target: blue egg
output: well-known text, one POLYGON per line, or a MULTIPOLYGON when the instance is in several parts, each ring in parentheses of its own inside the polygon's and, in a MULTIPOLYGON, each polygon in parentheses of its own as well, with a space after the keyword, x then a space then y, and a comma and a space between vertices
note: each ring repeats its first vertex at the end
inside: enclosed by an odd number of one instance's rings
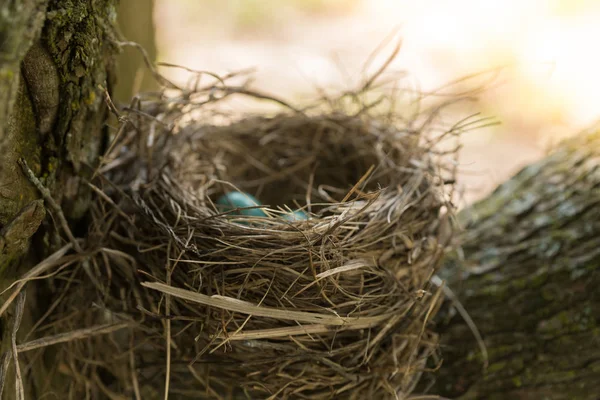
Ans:
POLYGON ((297 221, 308 220, 308 215, 302 211, 301 210, 297 210, 283 216, 285 220, 294 222, 297 221))
MULTIPOLYGON (((216 204, 222 207, 218 207, 220 211, 229 211, 238 208, 254 207, 260 205, 259 201, 254 197, 248 193, 236 192, 230 192, 218 198, 216 204)), ((267 215, 261 208, 254 208, 252 209, 242 209, 235 212, 235 215, 240 215, 260 217, 266 217, 267 215)))

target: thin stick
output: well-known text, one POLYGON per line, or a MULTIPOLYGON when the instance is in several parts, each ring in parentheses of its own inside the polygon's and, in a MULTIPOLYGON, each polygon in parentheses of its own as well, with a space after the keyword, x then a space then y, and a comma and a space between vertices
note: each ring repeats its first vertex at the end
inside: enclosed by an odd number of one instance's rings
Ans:
MULTIPOLYGON (((171 322, 169 318, 170 314, 170 309, 171 297, 169 294, 165 294, 165 313, 167 317, 166 324, 166 333, 165 337, 166 345, 166 364, 165 383, 164 400, 168 400, 169 394, 170 379, 171 365, 171 322)), ((171 285, 171 279, 170 258, 167 258, 166 265, 167 285, 171 285)), ((172 241, 169 242, 167 250, 167 254, 170 256, 172 241)))
POLYGON ((25 352, 57 344, 71 341, 84 339, 95 336, 110 333, 133 326, 129 321, 124 323, 98 325, 69 332, 59 334, 34 340, 17 346, 17 350, 20 352, 25 352))
POLYGON ((131 372, 131 377, 135 396, 136 400, 140 400, 142 399, 139 387, 139 382, 137 377, 136 370, 134 351, 134 335, 133 330, 130 335, 130 346, 129 353, 131 372))
POLYGON ((371 86, 381 75, 388 67, 398 54, 402 46, 402 42, 403 41, 399 40, 394 48, 394 49, 388 58, 380 67, 367 81, 361 89, 360 92, 363 92, 369 89, 371 86))
POLYGON ((125 213, 113 200, 100 189, 88 181, 87 184, 95 193, 112 206, 113 206, 116 211, 120 215, 127 221, 130 223, 132 222, 130 216, 125 213))
POLYGON ((2 358, 0 364, 0 399, 2 398, 3 390, 5 385, 6 377, 7 372, 10 364, 11 356, 11 351, 8 351, 2 354, 2 358))
POLYGON ((184 92, 183 88, 182 88, 171 81, 158 72, 155 65, 151 60, 147 52, 144 47, 137 43, 132 41, 114 41, 119 47, 128 46, 134 47, 139 50, 143 58, 146 65, 156 80, 165 86, 170 88, 179 90, 184 92))
MULTIPOLYGON (((49 269, 61 263, 61 259, 67 251, 69 251, 72 247, 72 243, 67 244, 31 269, 26 273, 16 282, 12 284, 16 286, 15 292, 13 292, 0 308, 0 316, 2 316, 5 311, 14 300, 25 285, 31 279, 40 275, 49 269)), ((11 285, 6 290, 10 289, 11 285)))
POLYGON ((487 369, 489 362, 489 358, 486 345, 478 328, 464 307, 450 288, 445 285, 441 278, 436 275, 431 278, 431 282, 439 287, 441 287, 445 295, 453 304, 473 334, 476 340, 482 354, 483 364, 483 371, 487 369))
POLYGON ((303 114, 303 112, 286 101, 277 97, 257 91, 249 89, 245 87, 237 87, 230 86, 222 88, 218 88, 228 94, 240 94, 252 97, 263 100, 267 100, 272 101, 281 105, 299 114, 303 114))
POLYGON ((107 105, 111 111, 120 122, 122 117, 118 110, 114 104, 108 91, 106 87, 101 85, 97 85, 99 89, 103 90, 103 91, 105 95, 105 100, 107 105))
POLYGON ((50 192, 40 181, 29 167, 24 158, 20 158, 18 162, 26 176, 42 195, 44 199, 57 215, 62 228, 65 233, 73 245, 73 249, 79 253, 82 253, 82 250, 77 240, 76 240, 60 207, 52 197, 50 192))
POLYGON ((25 292, 21 292, 17 301, 13 327, 11 336, 12 354, 15 366, 15 384, 16 396, 17 400, 25 400, 24 388, 22 378, 19 362, 18 355, 19 351, 17 345, 17 335, 22 319, 24 312, 24 308, 26 296, 25 292))
POLYGON ((227 76, 223 78, 221 77, 215 73, 205 70, 198 70, 170 63, 164 62, 159 62, 155 65, 160 66, 183 69, 183 70, 199 75, 207 75, 214 78, 215 79, 224 86, 226 86, 224 79, 228 78, 227 77, 227 76))
POLYGON ((373 171, 375 167, 374 165, 371 165, 368 170, 356 183, 346 195, 341 202, 341 203, 345 203, 357 189, 369 176, 373 171))

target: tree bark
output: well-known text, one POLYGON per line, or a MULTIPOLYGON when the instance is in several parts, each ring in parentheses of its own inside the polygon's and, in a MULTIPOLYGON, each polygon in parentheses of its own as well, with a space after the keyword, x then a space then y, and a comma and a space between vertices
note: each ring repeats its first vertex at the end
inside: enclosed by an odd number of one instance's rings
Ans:
MULTIPOLYGON (((10 227, 16 218, 29 218, 30 213, 22 213, 39 195, 16 163, 22 156, 68 212, 70 219, 76 220, 84 215, 91 193, 80 181, 98 160, 107 112, 104 100, 104 90, 111 90, 113 61, 117 49, 114 38, 114 25, 116 21, 115 0, 39 0, 19 1, 13 0, 3 5, 0 11, 0 31, 2 35, 0 51, 0 177, 0 226, 2 230, 0 245, 0 277, 5 274, 1 272, 25 252, 27 240, 10 227), (20 236, 12 239, 11 233, 20 236)), ((39 225, 41 221, 38 215, 35 221, 16 220, 22 225, 39 225)))
POLYGON ((461 240, 465 257, 449 256, 444 273, 448 286, 459 299, 483 336, 489 359, 489 367, 483 372, 483 357, 474 335, 461 316, 450 308, 440 318, 443 364, 436 374, 433 393, 461 399, 600 399, 600 160, 600 132, 585 134, 561 145, 559 149, 543 160, 525 168, 511 179, 497 188, 489 197, 459 214, 465 228, 461 240))
MULTIPOLYGON (((458 252, 447 259, 444 277, 483 335, 489 359, 488 369, 482 369, 484 357, 472 332, 461 316, 448 306, 438 320, 443 339, 443 366, 432 375, 434 382, 433 393, 466 399, 597 399, 600 392, 600 300, 598 267, 600 263, 600 134, 590 134, 567 143, 547 158, 526 168, 499 188, 487 199, 462 212, 460 217, 466 228, 461 240, 464 257, 458 252)), ((85 213, 91 195, 83 181, 98 160, 107 133, 104 126, 108 113, 104 100, 104 90, 112 91, 113 60, 117 50, 114 39, 116 0, 7 0, 0 7, 0 291, 6 287, 62 240, 48 218, 38 192, 18 167, 17 160, 23 156, 66 213, 73 230, 85 213), (30 246, 33 235, 37 245, 30 246)), ((44 365, 38 361, 26 374, 28 398, 43 398, 44 365)), ((0 319, 1 353, 8 350, 14 321, 12 310, 0 319)), ((43 307, 36 308, 35 296, 29 296, 27 311, 18 334, 27 334, 27 327, 43 307)), ((4 389, 10 396, 15 390, 4 389)))
MULTIPOLYGON (((32 100, 21 72, 21 65, 33 43, 38 41, 44 20, 48 1, 33 1, 10 1, 2 5, 0 11, 0 155, 0 228, 0 278, 7 266, 24 250, 26 238, 21 237, 20 229, 11 228, 11 222, 15 228, 21 220, 24 225, 31 225, 34 232, 42 221, 39 216, 34 220, 28 219, 27 214, 19 218, 19 211, 24 210, 26 206, 38 197, 35 190, 20 172, 16 160, 23 155, 38 174, 39 170, 41 154, 32 100)), ((45 96, 52 97, 51 93, 45 96)))
MULTIPOLYGON (((118 49, 115 41, 116 7, 117 0, 7 0, 0 5, 0 292, 55 247, 65 243, 55 226, 46 216, 46 209, 39 193, 20 168, 18 161, 22 157, 65 212, 72 229, 76 229, 78 223, 84 216, 91 198, 90 190, 84 181, 98 161, 107 132, 104 124, 108 115, 104 92, 112 90, 114 56, 118 49)), ((43 362, 37 361, 32 369, 24 369, 27 398, 40 398, 43 393, 35 390, 45 383, 43 362)), ((25 335, 36 316, 43 312, 43 303, 36 303, 36 293, 30 293, 19 331, 18 339, 25 335)), ((15 324, 13 307, 0 318, 1 355, 10 349, 12 332, 15 324)), ((5 387, 4 391, 9 397, 15 394, 14 388, 5 387)), ((27 365, 25 357, 21 357, 22 364, 27 365)), ((0 305, 6 299, 0 295, 0 305)), ((14 383, 9 374, 8 383, 14 383)))

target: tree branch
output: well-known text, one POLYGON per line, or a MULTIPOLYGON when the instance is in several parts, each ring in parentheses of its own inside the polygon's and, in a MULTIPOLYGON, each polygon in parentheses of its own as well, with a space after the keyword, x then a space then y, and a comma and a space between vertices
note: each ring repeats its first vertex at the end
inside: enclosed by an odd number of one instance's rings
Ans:
POLYGON ((446 264, 445 277, 483 335, 489 355, 489 368, 483 373, 481 367, 481 353, 474 337, 461 317, 450 310, 440 320, 443 342, 444 363, 437 377, 434 393, 462 399, 596 399, 600 390, 600 345, 599 339, 600 299, 600 132, 582 135, 561 145, 555 152, 543 160, 527 167, 497 189, 487 198, 462 212, 460 216, 466 228, 461 240, 465 258, 449 257, 446 264))

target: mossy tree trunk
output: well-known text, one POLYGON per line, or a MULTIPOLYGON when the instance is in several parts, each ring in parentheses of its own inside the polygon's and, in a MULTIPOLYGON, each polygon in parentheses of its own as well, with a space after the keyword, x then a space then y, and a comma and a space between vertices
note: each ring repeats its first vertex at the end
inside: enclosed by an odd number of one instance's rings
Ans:
MULTIPOLYGON (((21 1, 13 0, 3 5, 0 11, 0 63, 0 154, 0 225, 3 230, 0 264, 4 270, 20 252, 10 251, 15 245, 13 238, 8 236, 11 224, 25 207, 40 196, 19 168, 17 161, 22 156, 68 212, 69 219, 76 220, 84 215, 90 194, 80 178, 86 176, 97 161, 106 129, 107 108, 105 104, 104 90, 111 91, 113 60, 117 49, 114 38, 114 24, 116 20, 116 0, 37 0, 21 1)), ((26 238, 18 237, 20 250, 24 247, 26 238)))
MULTIPOLYGON (((525 169, 486 199, 460 214, 466 228, 463 238, 464 259, 449 259, 445 273, 449 286, 457 295, 483 335, 489 356, 489 368, 482 373, 482 356, 472 333, 461 317, 449 311, 439 319, 443 337, 444 364, 436 374, 433 392, 466 399, 597 399, 600 392, 600 300, 598 268, 600 264, 600 135, 595 134, 569 142, 548 158, 525 169)), ((74 230, 84 216, 90 197, 85 180, 97 162, 107 133, 105 123, 109 115, 104 100, 104 90, 112 91, 113 61, 117 49, 114 39, 117 0, 7 0, 0 5, 0 291, 46 254, 47 250, 65 242, 49 218, 36 190, 19 169, 17 161, 22 156, 61 205, 74 230)), ((26 373, 28 398, 41 398, 44 391, 44 371, 36 368, 26 373)), ((1 318, 2 352, 8 348, 12 322, 12 309, 1 318)), ((23 325, 28 325, 38 311, 31 295, 23 325)), ((18 332, 27 333, 26 326, 18 332)))
MULTIPOLYGON (((105 101, 105 90, 112 91, 113 62, 117 49, 114 33, 117 0, 8 0, 0 3, 0 291, 5 288, 52 249, 65 243, 64 234, 55 227, 56 215, 45 219, 46 209, 39 193, 23 173, 17 162, 22 157, 60 205, 74 230, 82 221, 92 195, 84 179, 92 173, 106 138, 106 122, 108 113, 105 101)), ((26 386, 27 398, 41 398, 40 388, 44 383, 43 369, 35 367, 25 374, 26 386)), ((14 313, 12 306, 0 318, 1 354, 9 348, 14 313)), ((19 334, 24 336, 36 315, 43 307, 36 307, 36 298, 30 294, 19 334)), ((15 392, 9 388, 4 388, 9 399, 15 392)))
POLYGON ((472 332, 458 314, 447 313, 440 323, 443 337, 443 361, 433 392, 460 399, 571 399, 600 399, 600 132, 583 135, 564 144, 546 159, 525 168, 487 198, 464 211, 460 216, 465 228, 462 239, 465 260, 449 259, 444 274, 449 286, 459 298, 483 336, 489 358, 489 368, 482 372, 482 355, 472 332))

